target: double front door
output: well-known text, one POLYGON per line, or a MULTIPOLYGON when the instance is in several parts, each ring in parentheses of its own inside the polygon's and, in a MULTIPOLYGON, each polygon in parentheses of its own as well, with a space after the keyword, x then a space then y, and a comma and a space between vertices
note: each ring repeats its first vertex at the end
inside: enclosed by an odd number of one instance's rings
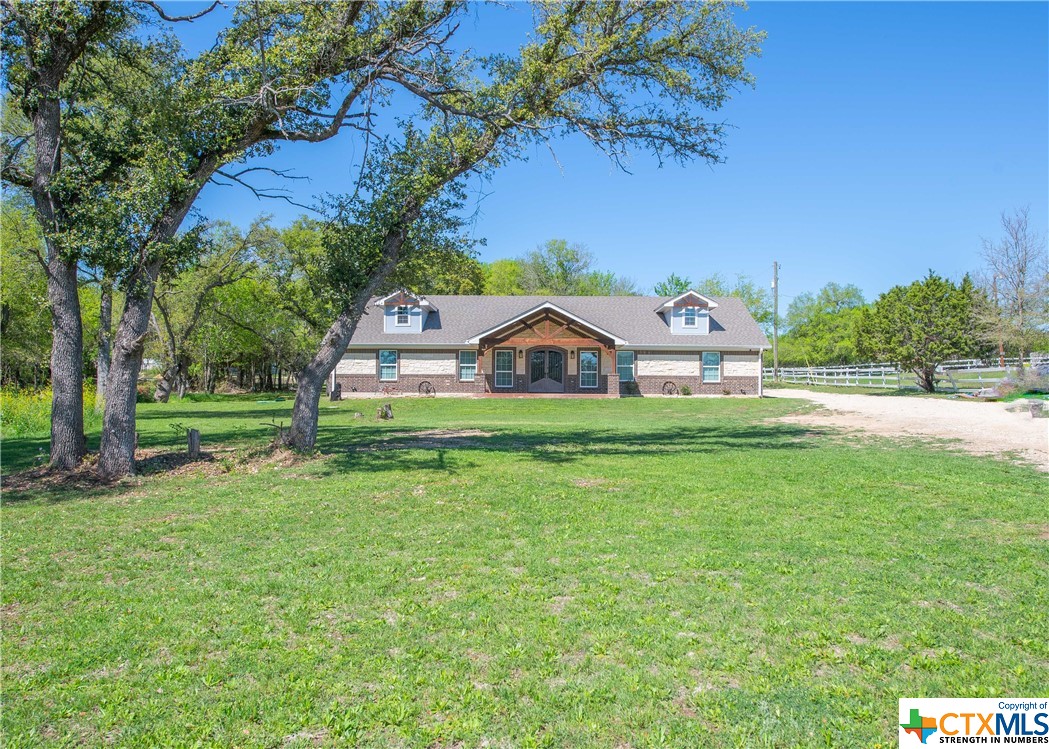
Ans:
POLYGON ((529 392, 564 392, 564 355, 562 351, 551 349, 542 349, 529 352, 529 392))

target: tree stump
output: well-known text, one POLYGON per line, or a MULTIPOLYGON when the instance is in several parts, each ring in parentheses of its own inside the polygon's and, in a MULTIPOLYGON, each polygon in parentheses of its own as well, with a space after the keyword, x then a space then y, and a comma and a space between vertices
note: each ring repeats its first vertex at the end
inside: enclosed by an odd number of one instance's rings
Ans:
POLYGON ((387 403, 377 409, 377 418, 381 420, 393 420, 392 404, 387 403))
POLYGON ((195 429, 188 429, 188 456, 192 461, 200 457, 200 432, 195 429))

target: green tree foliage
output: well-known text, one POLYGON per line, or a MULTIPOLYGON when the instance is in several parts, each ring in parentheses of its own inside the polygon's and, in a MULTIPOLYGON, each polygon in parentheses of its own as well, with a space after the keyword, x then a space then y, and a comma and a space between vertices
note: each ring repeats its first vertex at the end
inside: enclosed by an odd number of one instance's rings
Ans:
POLYGON ((251 275, 215 290, 210 308, 206 311, 190 342, 192 361, 189 367, 189 376, 203 391, 212 392, 218 387, 264 390, 290 384, 284 373, 297 371, 308 359, 317 344, 318 334, 299 317, 287 310, 285 293, 272 279, 260 270, 251 275), (277 379, 272 375, 277 369, 277 379))
POLYGON ((193 252, 192 257, 177 273, 165 273, 157 282, 154 297, 154 327, 162 344, 159 357, 163 363, 163 370, 155 396, 157 400, 165 402, 174 388, 181 398, 189 386, 189 373, 192 360, 191 341, 214 297, 216 290, 234 283, 253 273, 252 259, 258 256, 260 245, 272 239, 273 232, 268 229, 265 218, 259 218, 245 234, 226 222, 216 222, 197 234, 200 247, 193 252))
POLYGON ((734 296, 740 298, 743 303, 759 325, 767 334, 771 333, 773 314, 771 290, 757 283, 751 278, 742 274, 737 274, 734 283, 730 283, 721 274, 714 274, 696 283, 693 289, 699 293, 714 296, 734 296))
POLYGON ((525 295, 526 293, 523 283, 524 269, 521 259, 500 259, 484 265, 484 281, 483 294, 488 295, 525 295))
POLYGON ((584 245, 576 243, 570 245, 565 239, 552 239, 528 253, 523 259, 523 286, 532 294, 570 295, 579 294, 581 289, 586 285, 586 277, 591 271, 593 256, 584 245))
POLYGON ((655 295, 663 297, 674 297, 683 294, 691 289, 691 280, 687 277, 680 277, 676 273, 672 273, 665 279, 655 284, 654 289, 655 295))
POLYGON ((860 352, 862 356, 900 362, 901 367, 914 372, 922 389, 932 393, 935 389, 935 371, 939 364, 950 359, 967 357, 979 353, 976 335, 973 284, 967 275, 959 285, 930 271, 926 278, 906 286, 896 286, 880 296, 874 304, 861 310, 859 325, 860 352))
POLYGON ((635 281, 629 277, 619 276, 609 271, 593 270, 584 276, 580 285, 578 293, 585 296, 613 296, 636 295, 640 293, 635 281))
POLYGON ((799 295, 791 302, 786 315, 786 332, 780 337, 779 354, 781 364, 791 365, 820 366, 855 363, 859 358, 857 331, 861 311, 865 304, 862 291, 854 285, 841 285, 831 282, 815 293, 807 292, 799 295))
POLYGON ((393 278, 394 283, 424 295, 478 295, 483 293, 485 284, 485 269, 476 258, 472 250, 465 246, 457 250, 436 248, 421 251, 398 268, 393 278))
POLYGON ((0 213, 0 314, 0 336, 2 340, 3 354, 0 361, 3 382, 37 386, 47 382, 51 342, 46 278, 43 263, 44 245, 39 228, 32 215, 30 207, 16 197, 12 200, 5 197, 0 213))
POLYGON ((521 258, 495 261, 485 269, 485 294, 508 295, 576 295, 589 296, 638 294, 636 283, 631 279, 593 268, 594 256, 583 244, 570 244, 564 239, 553 239, 544 243, 521 258))

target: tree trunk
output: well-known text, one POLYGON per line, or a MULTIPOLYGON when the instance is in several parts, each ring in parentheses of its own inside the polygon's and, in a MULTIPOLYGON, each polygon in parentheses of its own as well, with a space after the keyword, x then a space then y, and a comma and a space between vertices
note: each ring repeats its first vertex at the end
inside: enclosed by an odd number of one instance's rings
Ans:
POLYGON ((925 391, 931 393, 935 392, 935 367, 931 368, 926 367, 915 370, 917 377, 919 386, 925 391))
POLYGON ((285 444, 296 450, 304 451, 313 450, 317 434, 320 397, 326 381, 342 356, 371 297, 396 268, 408 229, 419 214, 419 204, 411 200, 405 207, 399 227, 384 237, 381 263, 373 270, 367 284, 356 295, 328 329, 315 356, 296 376, 297 387, 290 427, 284 439, 285 444))
POLYGON ((1018 334, 1017 338, 1018 342, 1018 374, 1023 378, 1024 368, 1025 343, 1024 338, 1024 306, 1023 291, 1018 294, 1018 321, 1017 330, 1018 334))
POLYGON ((53 330, 51 361, 52 393, 50 465, 55 468, 66 470, 78 466, 86 451, 83 428, 83 335, 79 300, 76 258, 65 253, 59 239, 52 235, 61 225, 61 202, 51 193, 52 179, 61 169, 61 111, 58 90, 64 69, 54 68, 38 81, 39 102, 32 118, 35 152, 31 193, 37 220, 45 234, 47 283, 53 330))
MULTIPOLYGON (((145 339, 150 325, 157 277, 163 261, 152 257, 147 264, 139 266, 128 279, 124 306, 114 339, 106 395, 98 468, 103 477, 113 478, 134 474, 134 456, 137 439, 135 428, 137 385, 142 363, 145 339)), ((212 158, 197 168, 198 178, 184 194, 172 201, 154 226, 141 251, 147 258, 150 246, 172 240, 201 189, 218 164, 212 158)))
POLYGON ((134 473, 135 423, 137 384, 143 358, 145 338, 148 332, 152 307, 154 282, 159 265, 157 261, 136 273, 130 285, 114 340, 111 366, 107 388, 98 470, 106 478, 116 478, 134 473))
POLYGON ((180 373, 177 386, 178 396, 180 400, 184 398, 189 386, 188 363, 183 360, 180 366, 180 373))
POLYGON ((83 416, 83 335, 78 290, 76 261, 64 261, 54 253, 48 264, 47 283, 53 330, 51 362, 52 396, 50 466, 67 471, 78 466, 86 451, 83 416))
POLYGON ((110 367, 112 328, 112 294, 113 288, 112 281, 104 279, 101 286, 100 305, 100 322, 98 342, 98 352, 96 362, 96 390, 94 407, 95 413, 102 413, 104 409, 106 384, 110 367))
POLYGON ((164 370, 159 380, 153 397, 155 402, 162 403, 168 403, 172 389, 172 384, 175 380, 176 376, 176 371, 174 365, 164 370))
POLYGON ((356 308, 342 313, 327 331, 315 356, 297 375, 297 388, 289 429, 284 438, 284 443, 295 450, 310 451, 315 446, 318 424, 319 402, 327 379, 344 352, 355 329, 360 314, 356 308))
POLYGON ((155 402, 167 403, 172 392, 175 392, 180 399, 184 397, 187 389, 189 364, 183 355, 175 355, 174 364, 169 365, 164 371, 158 384, 154 397, 155 402))

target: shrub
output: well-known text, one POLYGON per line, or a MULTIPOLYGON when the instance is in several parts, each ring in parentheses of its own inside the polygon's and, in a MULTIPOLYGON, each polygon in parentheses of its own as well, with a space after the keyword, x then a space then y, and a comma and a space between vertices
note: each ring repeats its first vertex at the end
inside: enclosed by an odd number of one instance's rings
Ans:
POLYGON ((692 392, 689 386, 683 385, 679 391, 682 396, 691 396, 692 392))
POLYGON ((639 396, 640 392, 639 385, 635 382, 629 382, 621 383, 621 394, 625 396, 639 396))
MULTIPOLYGON (((5 437, 19 437, 33 435, 45 435, 49 433, 50 423, 52 391, 48 388, 34 391, 29 389, 20 389, 12 387, 5 387, 0 392, 0 433, 5 437)), ((94 389, 84 388, 84 421, 85 431, 101 427, 101 415, 94 412, 95 393, 94 389)))

